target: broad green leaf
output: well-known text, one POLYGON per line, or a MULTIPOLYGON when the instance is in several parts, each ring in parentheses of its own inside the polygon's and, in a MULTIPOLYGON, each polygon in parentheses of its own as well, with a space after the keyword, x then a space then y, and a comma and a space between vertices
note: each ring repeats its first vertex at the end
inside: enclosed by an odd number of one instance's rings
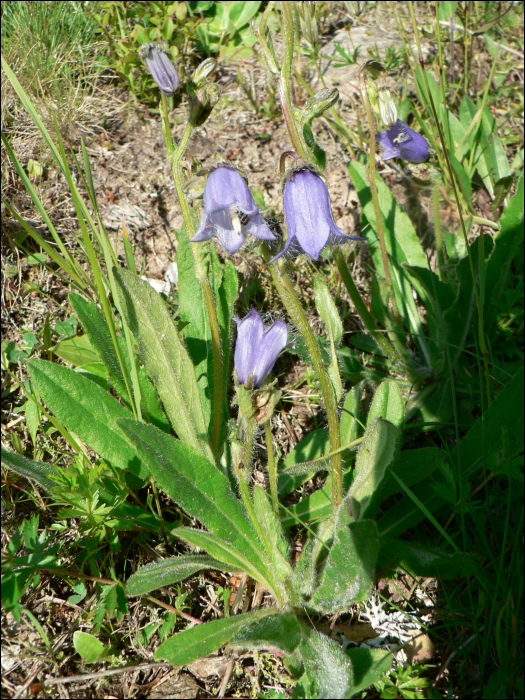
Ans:
POLYGON ((375 522, 371 520, 361 520, 361 521, 345 524, 337 529, 319 584, 313 595, 313 601, 317 607, 327 613, 331 613, 347 608, 350 603, 365 599, 368 595, 374 580, 374 575, 379 547, 379 539, 375 522))
POLYGON ((93 663, 100 657, 104 650, 104 646, 97 637, 91 634, 76 630, 73 635, 73 644, 77 653, 89 663, 93 663))
POLYGON ((377 418, 381 418, 393 424, 398 430, 402 430, 404 419, 404 402, 398 384, 394 381, 385 381, 377 389, 372 400, 367 419, 367 428, 370 427, 377 418))
POLYGON ((171 637, 160 645, 155 653, 154 660, 166 660, 174 666, 181 666, 203 657, 215 651, 228 642, 242 629, 248 624, 266 616, 279 613, 278 607, 263 609, 237 616, 213 620, 187 629, 171 637))
POLYGON ((459 190, 462 194, 464 203, 470 213, 473 213, 472 198, 472 190, 470 178, 463 166, 455 156, 453 153, 449 153, 449 158, 459 190))
MULTIPOLYGON (((230 571, 246 572, 253 578, 258 581, 268 590, 273 591, 274 587, 267 579, 263 573, 268 567, 258 569, 251 564, 248 557, 250 553, 245 546, 237 544, 234 546, 228 542, 219 538, 215 535, 202 530, 184 527, 177 527, 171 533, 190 544, 205 550, 209 555, 224 563, 230 571)), ((267 578, 272 578, 269 574, 267 578)))
POLYGON ((2 466, 7 467, 17 474, 33 480, 43 488, 48 491, 56 486, 55 482, 48 478, 47 474, 56 474, 56 471, 52 465, 44 462, 34 461, 17 453, 9 451, 2 446, 1 451, 1 456, 2 466))
MULTIPOLYGON (((329 440, 327 428, 320 428, 310 432, 303 438, 299 442, 287 456, 282 466, 285 468, 317 459, 329 451, 329 440)), ((299 477, 288 474, 279 474, 278 480, 279 494, 283 496, 292 491, 310 478, 308 477, 299 477)))
POLYGON ((299 647, 304 662, 307 675, 313 685, 318 699, 329 699, 333 700, 350 697, 353 689, 354 678, 352 662, 336 641, 317 631, 303 626, 302 630, 303 638, 299 647))
POLYGON ((353 510, 352 502, 355 498, 360 504, 360 510, 361 516, 384 476, 386 469, 394 459, 399 433, 398 429, 390 422, 378 416, 367 429, 355 462, 354 478, 345 501, 348 501, 348 506, 353 510))
POLYGON ((343 393, 343 388, 340 376, 338 363, 336 349, 340 344, 343 332, 343 325, 338 311, 324 276, 317 274, 314 278, 314 294, 317 310, 326 327, 330 343, 330 348, 331 360, 328 367, 328 371, 334 390, 337 403, 341 400, 343 393))
POLYGON ((515 195, 506 206, 500 220, 500 229, 494 237, 495 242, 494 249, 486 263, 485 282, 485 294, 487 301, 485 308, 485 315, 488 322, 493 321, 495 316, 495 303, 501 298, 508 283, 511 263, 515 256, 524 237, 523 207, 524 189, 524 177, 522 173, 515 195))
MULTIPOLYGON (((69 293, 69 300, 83 326, 86 333, 90 340, 92 346, 98 355, 104 366, 111 384, 126 404, 130 408, 128 391, 109 328, 101 312, 95 304, 86 300, 76 293, 69 293)), ((138 375, 141 398, 142 415, 148 421, 153 423, 164 430, 169 431, 169 424, 161 408, 154 389, 143 368, 138 368, 138 375)), ((132 388, 131 371, 131 366, 125 341, 123 338, 117 336, 121 356, 127 376, 128 386, 132 388)))
POLYGON ((224 563, 206 555, 180 555, 153 562, 140 567, 126 582, 126 595, 135 596, 150 592, 161 587, 170 585, 186 578, 199 571, 207 569, 216 569, 224 571, 225 567, 224 563))
POLYGON ((354 681, 352 691, 353 697, 374 683, 384 674, 388 672, 392 664, 393 658, 392 652, 382 649, 371 649, 362 647, 346 648, 346 653, 350 658, 353 666, 354 674, 354 681))
POLYGON ((205 422, 193 365, 186 349, 180 339, 173 321, 161 296, 146 282, 128 270, 114 268, 115 278, 118 284, 122 307, 129 328, 138 340, 141 354, 147 373, 152 380, 173 428, 181 439, 199 449, 206 456, 213 459, 207 436, 207 426, 205 422))
POLYGON ((256 648, 276 648, 286 653, 292 653, 300 643, 301 633, 299 624, 295 615, 288 612, 284 612, 262 618, 247 624, 231 639, 231 644, 245 646, 251 649, 256 648))
POLYGON ((87 335, 82 335, 60 341, 53 349, 53 353, 75 366, 81 366, 90 363, 98 362, 100 359, 96 351, 93 347, 87 335))
POLYGON ((291 576, 292 571, 289 562, 289 545, 284 535, 281 523, 277 515, 274 511, 267 493, 265 490, 256 484, 254 484, 252 492, 255 515, 265 534, 267 545, 267 551, 269 559, 273 561, 277 576, 281 580, 291 576))
POLYGON ((153 426, 131 420, 121 422, 122 429, 132 442, 163 490, 190 515, 196 518, 220 539, 230 543, 249 560, 256 570, 264 571, 265 553, 252 524, 246 515, 240 501, 231 491, 228 478, 196 449, 164 433, 153 426))
POLYGON ((76 434, 95 452, 115 465, 143 478, 147 477, 149 473, 147 468, 140 460, 135 450, 126 438, 116 423, 116 419, 132 417, 132 413, 100 387, 69 368, 42 360, 31 360, 28 364, 30 375, 41 397, 55 415, 68 429, 76 434))
POLYGON ((36 435, 40 425, 41 413, 41 407, 37 400, 35 400, 28 398, 25 409, 26 423, 34 446, 36 446, 36 435))
MULTIPOLYGON (((437 468, 440 462, 445 462, 447 455, 445 451, 435 447, 427 447, 400 452, 391 469, 399 476, 406 485, 410 487, 427 477, 437 468)), ((363 515, 366 518, 375 518, 382 502, 400 490, 399 484, 387 471, 375 491, 367 506, 363 515)))
POLYGON ((401 567, 414 576, 429 576, 441 578, 454 578, 458 576, 465 577, 473 575, 478 571, 481 561, 481 556, 460 552, 444 552, 434 548, 428 548, 416 543, 408 542, 388 537, 380 539, 379 567, 384 568, 401 567))

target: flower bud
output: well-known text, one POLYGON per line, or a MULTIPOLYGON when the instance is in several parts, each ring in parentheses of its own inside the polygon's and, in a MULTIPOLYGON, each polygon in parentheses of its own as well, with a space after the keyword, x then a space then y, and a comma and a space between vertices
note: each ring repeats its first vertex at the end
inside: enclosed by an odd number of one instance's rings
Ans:
POLYGON ((193 98, 190 104, 190 118, 194 120, 196 126, 202 126, 209 116, 213 108, 217 103, 221 94, 221 89, 216 83, 205 83, 199 91, 193 98))
POLYGON ((339 92, 336 87, 332 89, 326 88, 319 91, 313 96, 308 99, 305 104, 302 111, 301 118, 301 123, 309 123, 315 118, 322 115, 327 110, 337 103, 339 96, 339 92))
POLYGON ((379 95, 377 87, 374 81, 370 79, 366 79, 364 84, 367 95, 371 106, 376 114, 380 114, 379 103, 379 95))
POLYGON ((197 90, 201 88, 205 83, 207 78, 215 69, 217 65, 217 61, 213 58, 209 58, 200 63, 200 64, 194 72, 192 77, 192 81, 194 85, 197 90))
POLYGON ((315 1, 302 1, 298 3, 298 10, 301 32, 305 39, 313 46, 317 45, 318 41, 318 29, 316 17, 316 5, 315 1))
POLYGON ((373 79, 379 78, 385 71, 383 65, 377 61, 373 59, 369 59, 363 63, 360 69, 359 74, 361 77, 365 75, 373 79))
POLYGON ((179 84, 179 78, 177 72, 170 59, 166 45, 151 43, 143 44, 139 50, 139 56, 146 64, 153 78, 163 93, 167 96, 171 96, 177 91, 179 84))
POLYGON ((394 100, 394 92, 387 87, 383 87, 378 90, 379 113, 383 122, 389 129, 397 122, 397 107, 394 100))
MULTIPOLYGON (((252 309, 243 319, 235 318, 237 325, 237 339, 234 357, 235 370, 239 384, 243 384, 249 389, 258 389, 268 376, 272 369, 281 351, 286 347, 288 340, 288 330, 284 321, 278 319, 265 331, 261 316, 256 309, 252 309)), ((255 406, 261 410, 270 399, 269 393, 267 399, 263 394, 259 399, 259 405, 255 406)))

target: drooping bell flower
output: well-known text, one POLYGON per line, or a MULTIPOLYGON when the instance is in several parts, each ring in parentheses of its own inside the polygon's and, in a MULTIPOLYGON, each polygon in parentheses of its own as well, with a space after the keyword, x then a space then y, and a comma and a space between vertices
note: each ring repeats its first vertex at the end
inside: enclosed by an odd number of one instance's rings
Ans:
POLYGON ((147 43, 142 45, 139 51, 140 57, 145 61, 150 72, 153 78, 163 93, 167 96, 171 96, 177 91, 179 84, 179 78, 176 70, 170 59, 168 52, 163 46, 153 43, 147 43))
POLYGON ((399 119, 390 128, 380 131, 377 135, 378 141, 383 150, 382 156, 383 160, 399 157, 408 162, 415 163, 422 163, 429 159, 429 150, 428 143, 425 137, 413 130, 403 121, 399 119))
POLYGON ((262 319, 257 310, 253 309, 242 319, 236 318, 237 326, 237 338, 234 357, 234 363, 239 383, 245 384, 250 388, 259 388, 273 368, 278 356, 287 344, 288 338, 288 330, 284 321, 278 319, 265 331, 262 319))
POLYGON ((264 240, 276 240, 263 218, 243 177, 235 168, 228 166, 220 166, 211 172, 206 183, 203 196, 204 210, 198 230, 191 241, 198 242, 207 240, 215 235, 223 247, 233 254, 240 248, 249 232, 257 238, 264 240))
POLYGON ((319 175, 308 167, 304 167, 293 171, 286 181, 284 191, 284 211, 287 229, 287 239, 284 249, 269 262, 273 262, 286 252, 293 244, 292 251, 297 253, 304 252, 317 261, 320 252, 327 243, 343 243, 349 240, 365 240, 360 237, 347 235, 337 227, 333 218, 328 191, 324 182, 319 175))

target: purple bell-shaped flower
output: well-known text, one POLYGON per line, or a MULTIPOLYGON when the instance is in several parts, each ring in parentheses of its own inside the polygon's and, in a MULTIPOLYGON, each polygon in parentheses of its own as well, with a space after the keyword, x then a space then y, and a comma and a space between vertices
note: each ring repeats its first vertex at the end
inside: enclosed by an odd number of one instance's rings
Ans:
POLYGON ((177 91, 179 84, 179 78, 176 70, 170 59, 167 51, 161 46, 154 43, 147 43, 142 46, 139 51, 139 55, 146 63, 153 78, 163 93, 167 96, 171 96, 177 91))
POLYGON ((226 166, 220 166, 211 172, 206 183, 203 196, 204 210, 199 227, 195 235, 191 240, 195 242, 205 241, 216 235, 222 246, 232 254, 240 248, 249 232, 256 237, 263 240, 276 240, 263 218, 244 179, 239 172, 232 167, 226 166))
POLYGON ((237 338, 234 357, 234 363, 240 385, 249 383, 250 374, 253 378, 253 383, 247 388, 259 388, 273 368, 278 356, 287 344, 288 338, 288 330, 284 321, 277 319, 265 332, 262 319, 257 310, 253 309, 241 320, 237 318, 237 338))
POLYGON ((317 261, 320 252, 327 243, 343 243, 349 240, 365 240, 360 237, 346 235, 342 230, 337 227, 333 218, 327 187, 319 175, 307 167, 292 171, 286 181, 284 191, 284 211, 287 229, 287 239, 284 249, 269 262, 273 262, 286 252, 292 246, 292 252, 305 252, 317 261))
POLYGON ((428 143, 425 137, 413 130, 402 120, 398 119, 393 126, 385 130, 380 131, 377 135, 378 141, 383 150, 382 156, 383 160, 399 157, 408 162, 415 163, 422 163, 429 159, 429 150, 428 143))

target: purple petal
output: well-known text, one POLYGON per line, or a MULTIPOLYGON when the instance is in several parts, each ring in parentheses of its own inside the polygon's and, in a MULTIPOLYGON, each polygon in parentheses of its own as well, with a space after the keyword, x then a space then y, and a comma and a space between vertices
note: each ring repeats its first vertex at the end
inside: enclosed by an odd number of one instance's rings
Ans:
POLYGON ((264 240, 276 240, 276 238, 268 226, 265 222, 259 211, 250 220, 247 226, 248 230, 251 234, 257 238, 264 240))
POLYGON ((239 382, 245 385, 249 374, 254 372, 254 368, 257 354, 261 346, 261 342, 264 334, 264 328, 262 320, 256 309, 252 309, 242 320, 236 318, 237 326, 237 338, 234 357, 234 363, 239 382))
POLYGON ((265 332, 257 350, 255 366, 253 371, 254 377, 254 388, 259 388, 273 368, 278 356, 287 344, 288 338, 288 330, 284 321, 278 320, 265 332))
POLYGON ((284 192, 284 208, 288 232, 296 236, 303 250, 317 261, 320 252, 327 243, 331 227, 335 226, 331 212, 328 192, 325 184, 317 174, 309 170, 304 169, 293 174, 291 178, 286 181, 284 192))
POLYGON ((284 247, 282 251, 272 258, 268 263, 272 263, 278 259, 287 252, 290 247, 294 242, 297 243, 297 238, 296 240, 295 234, 291 233, 288 228, 287 235, 287 239, 284 247))
POLYGON ((223 209, 212 213, 209 217, 215 229, 216 235, 222 246, 232 254, 236 252, 242 246, 247 234, 246 228, 240 225, 238 221, 239 230, 235 229, 232 219, 232 215, 229 209, 223 209))
POLYGON ((415 163, 422 163, 429 159, 429 147, 425 137, 410 128, 403 120, 398 120, 390 129, 382 131, 378 133, 378 140, 384 151, 382 157, 385 160, 395 157, 400 157, 408 162, 415 163))
POLYGON ((208 217, 205 211, 201 217, 199 227, 196 233, 192 239, 190 239, 190 242, 200 242, 208 240, 216 233, 216 229, 208 217))
POLYGON ((378 142, 383 150, 382 156, 383 160, 386 160, 400 156, 400 152, 398 148, 392 143, 390 135, 389 130, 383 130, 379 132, 378 131, 377 136, 378 142))
POLYGON ((254 214, 258 211, 250 191, 244 179, 236 169, 225 166, 220 166, 211 172, 206 183, 203 198, 205 211, 209 213, 235 205, 244 213, 249 216, 254 214))
POLYGON ((156 46, 152 45, 145 56, 145 60, 153 78, 164 94, 168 96, 172 95, 177 91, 179 83, 179 78, 176 70, 166 52, 156 46))

